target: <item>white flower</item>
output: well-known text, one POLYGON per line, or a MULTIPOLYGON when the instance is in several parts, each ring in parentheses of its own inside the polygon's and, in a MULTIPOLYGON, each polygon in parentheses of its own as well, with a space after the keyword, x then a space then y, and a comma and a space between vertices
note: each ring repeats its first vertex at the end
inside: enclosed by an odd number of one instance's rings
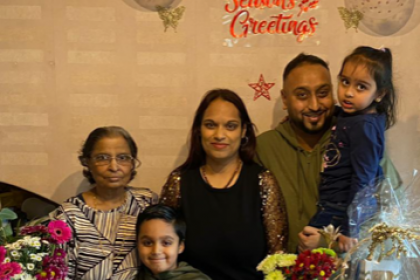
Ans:
POLYGON ((25 236, 24 236, 23 240, 27 241, 31 239, 32 237, 27 235, 25 236))
POLYGON ((32 263, 28 263, 27 265, 27 269, 31 271, 35 268, 35 265, 32 263))
POLYGON ((46 240, 42 240, 42 244, 43 243, 47 245, 49 245, 49 242, 46 240))
POLYGON ((36 254, 31 254, 29 255, 31 260, 40 261, 42 261, 42 258, 47 255, 49 254, 47 253, 40 253, 36 254))
POLYGON ((18 259, 21 255, 18 251, 13 250, 11 253, 11 254, 14 259, 18 259))
POLYGON ((24 273, 19 274, 15 275, 10 279, 14 280, 36 280, 36 278, 35 278, 31 275, 24 272, 24 273))
POLYGON ((33 247, 37 248, 38 250, 41 246, 41 242, 38 240, 31 240, 29 243, 30 246, 33 247))
POLYGON ((9 247, 11 249, 20 249, 21 247, 19 243, 17 242, 15 242, 13 243, 8 246, 6 244, 6 247, 9 247))
POLYGON ((7 256, 4 260, 4 263, 8 263, 11 262, 11 259, 8 257, 7 256))
POLYGON ((10 279, 15 280, 21 280, 25 273, 20 273, 22 274, 16 274, 10 279))

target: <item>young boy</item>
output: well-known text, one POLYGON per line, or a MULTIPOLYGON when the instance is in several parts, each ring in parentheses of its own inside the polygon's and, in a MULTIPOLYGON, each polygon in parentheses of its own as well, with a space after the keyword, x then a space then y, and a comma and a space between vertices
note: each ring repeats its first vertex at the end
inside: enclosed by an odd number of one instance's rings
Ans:
POLYGON ((184 245, 186 228, 185 222, 178 214, 175 210, 170 207, 162 205, 154 205, 147 208, 139 215, 136 226, 138 255, 142 265, 139 270, 138 280, 205 280, 211 280, 208 276, 184 262, 177 263, 178 254, 182 253, 184 249, 184 245))

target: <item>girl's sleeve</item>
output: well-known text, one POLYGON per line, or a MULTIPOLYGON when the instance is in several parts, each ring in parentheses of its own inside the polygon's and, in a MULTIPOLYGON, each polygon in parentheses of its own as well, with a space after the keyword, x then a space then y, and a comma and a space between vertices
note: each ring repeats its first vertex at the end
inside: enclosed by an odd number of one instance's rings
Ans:
MULTIPOLYGON (((347 202, 347 205, 351 205, 354 198, 357 193, 369 185, 377 183, 383 176, 380 164, 384 151, 384 133, 381 131, 371 122, 364 121, 356 124, 352 129, 349 135, 351 153, 350 158, 353 171, 351 178, 351 184, 350 191, 347 202)), ((349 218, 346 214, 345 220, 343 221, 341 229, 344 235, 350 236, 349 218)), ((372 216, 374 213, 368 215, 372 216)))
POLYGON ((180 207, 180 201, 181 197, 180 188, 180 181, 181 179, 180 172, 176 172, 171 173, 162 189, 160 197, 159 203, 172 207, 176 209, 180 207))
POLYGON ((49 214, 51 220, 61 220, 67 223, 70 228, 71 228, 72 232, 72 239, 67 243, 63 245, 63 249, 66 253, 66 258, 68 269, 68 273, 67 278, 70 279, 76 279, 76 264, 77 266, 76 258, 77 260, 76 248, 75 243, 76 245, 76 232, 72 223, 69 218, 66 214, 63 206, 59 206, 58 208, 49 214))
POLYGON ((362 122, 355 125, 352 129, 350 134, 351 162, 353 172, 351 180, 351 188, 348 202, 351 203, 356 193, 376 180, 379 174, 382 174, 380 165, 381 160, 384 152, 384 139, 383 132, 379 131, 377 127, 370 122, 362 122))
POLYGON ((269 249, 269 255, 279 251, 283 251, 287 248, 288 236, 288 219, 285 202, 284 198, 273 174, 267 170, 259 174, 262 205, 262 209, 263 221, 266 233, 267 244, 269 249))

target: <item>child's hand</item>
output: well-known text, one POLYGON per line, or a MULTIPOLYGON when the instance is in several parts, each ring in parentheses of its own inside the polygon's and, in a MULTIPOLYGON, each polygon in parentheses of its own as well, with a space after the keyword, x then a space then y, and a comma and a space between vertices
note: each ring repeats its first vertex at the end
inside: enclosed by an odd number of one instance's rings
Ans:
POLYGON ((357 241, 359 240, 352 238, 342 235, 341 234, 338 238, 338 242, 339 248, 341 251, 342 252, 346 252, 348 251, 359 242, 357 241))
POLYGON ((319 247, 320 245, 322 236, 321 235, 318 228, 311 227, 309 226, 305 226, 303 230, 298 234, 299 239, 299 243, 298 248, 299 253, 302 252, 306 250, 311 250, 319 247))

